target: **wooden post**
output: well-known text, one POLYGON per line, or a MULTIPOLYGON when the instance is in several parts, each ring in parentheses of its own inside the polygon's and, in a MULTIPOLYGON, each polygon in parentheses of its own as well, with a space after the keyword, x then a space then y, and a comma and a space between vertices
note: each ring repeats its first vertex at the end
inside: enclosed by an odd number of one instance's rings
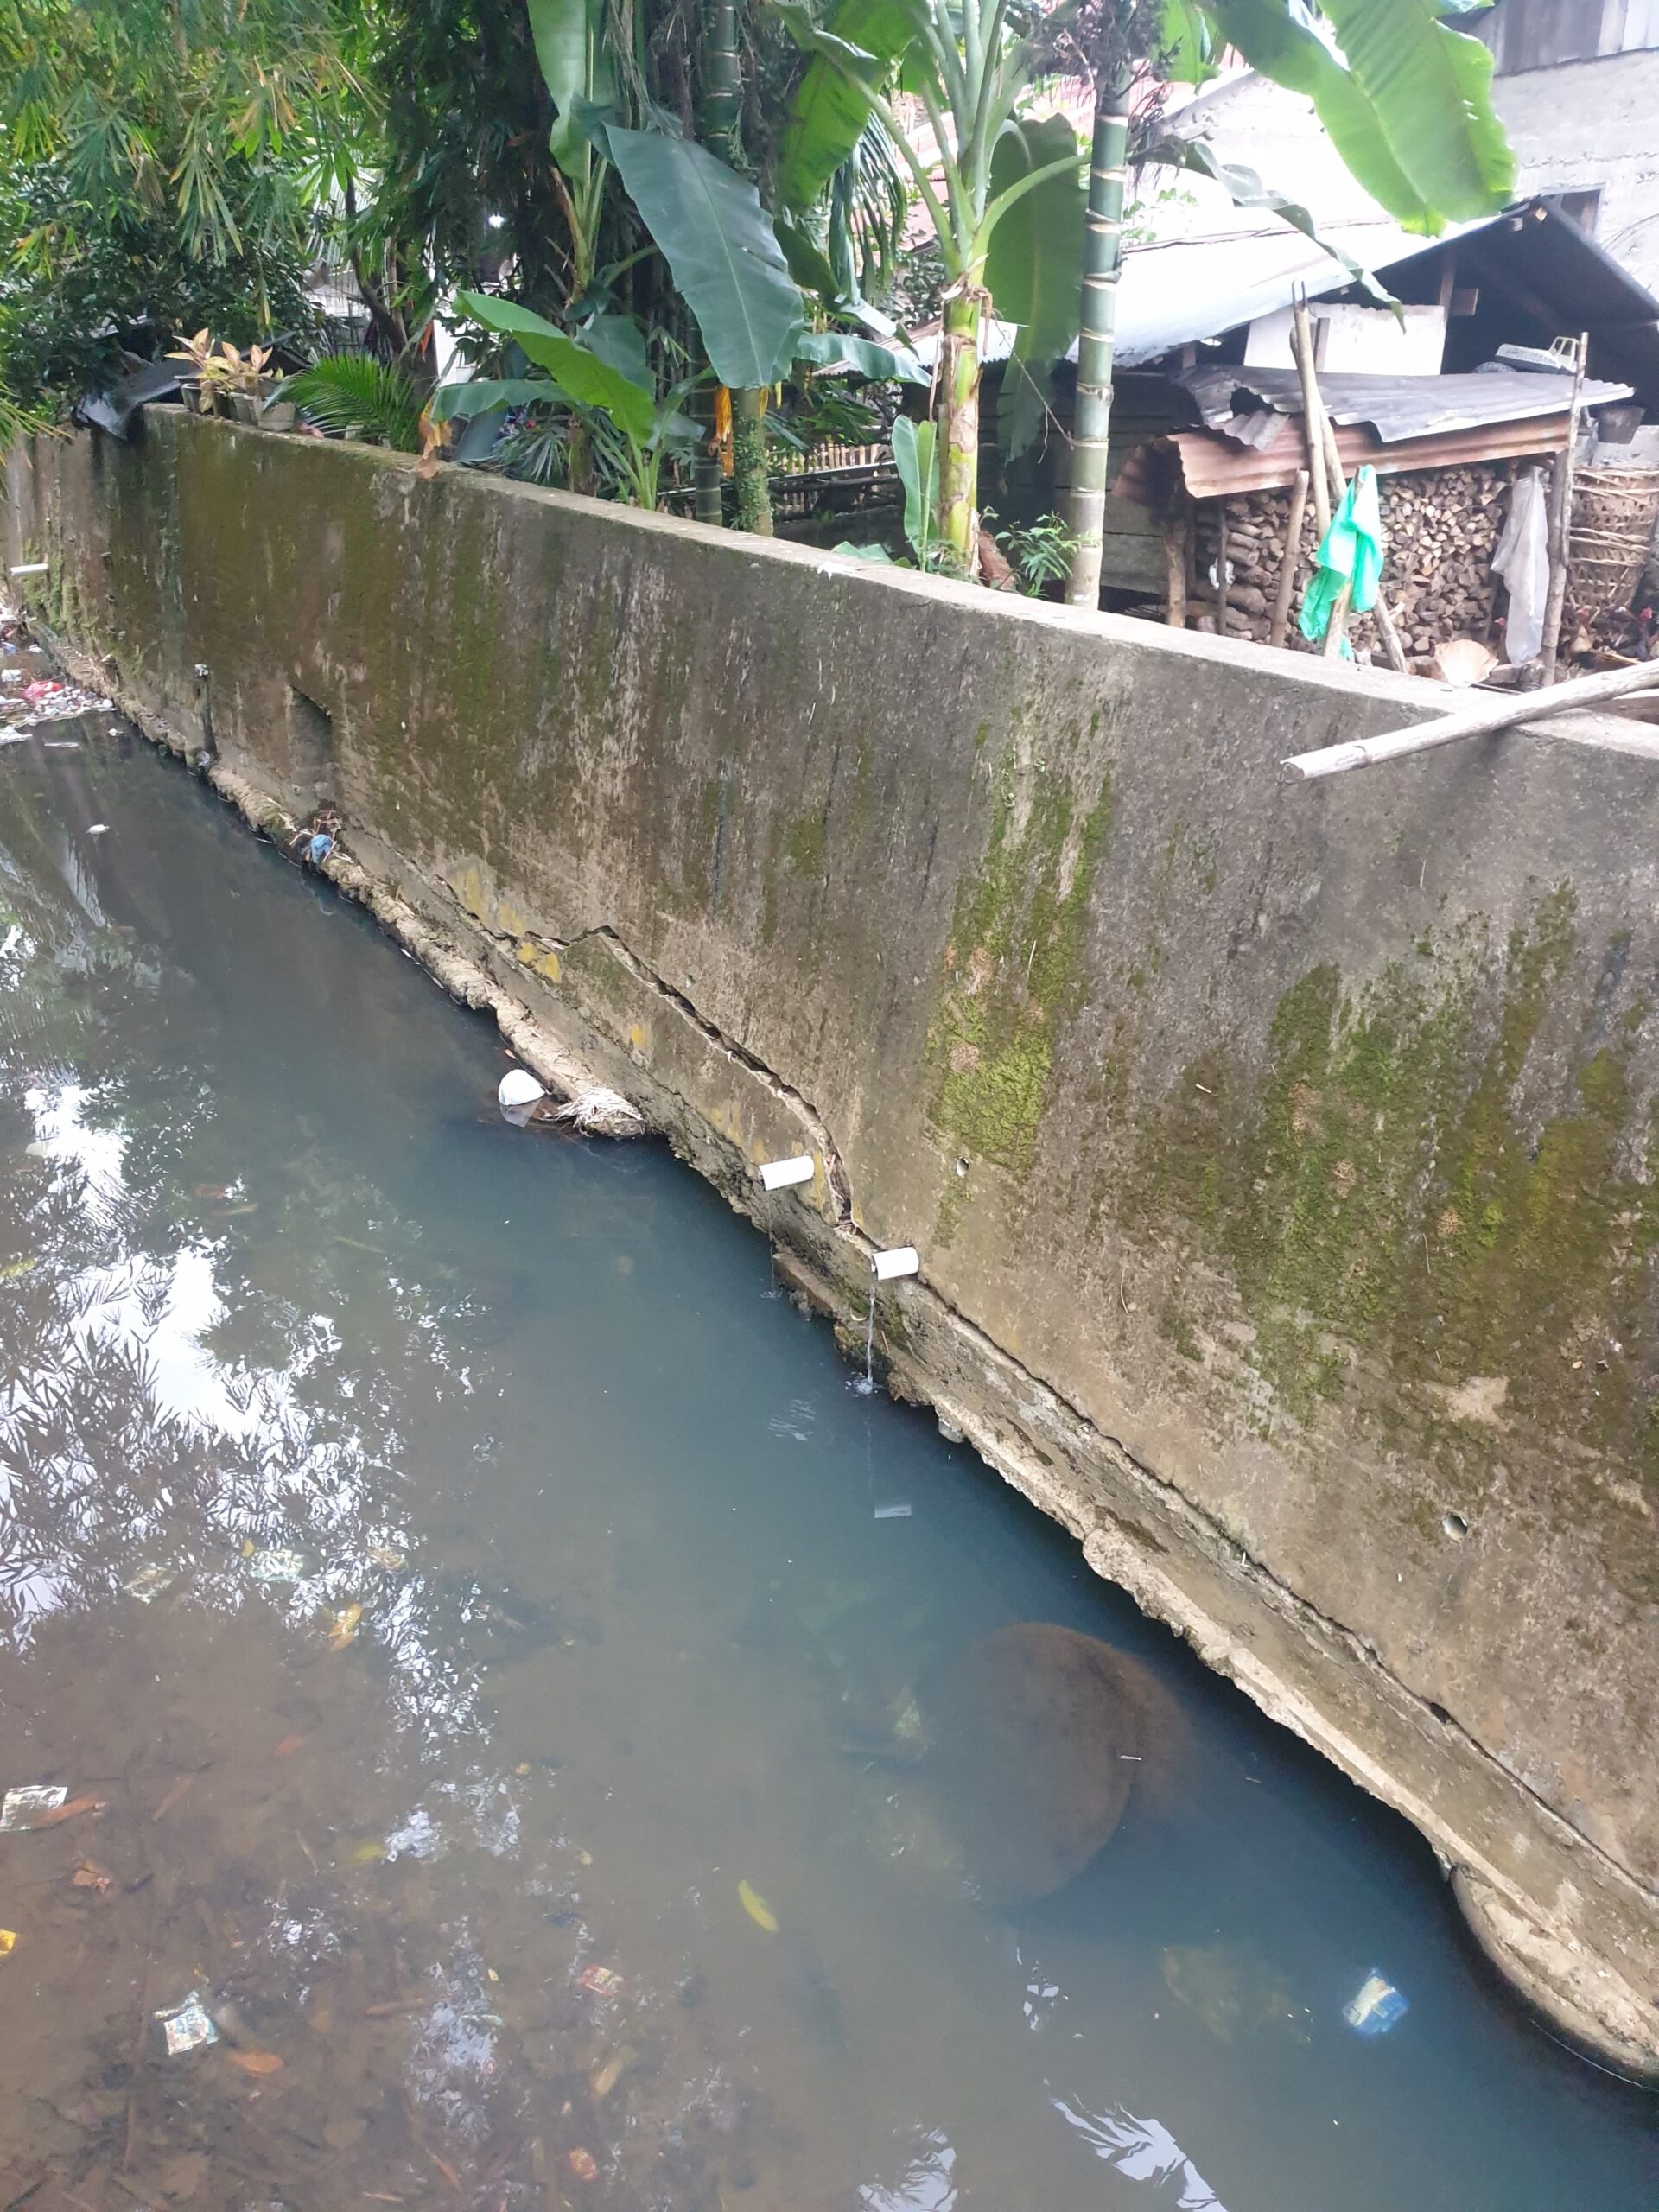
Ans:
POLYGON ((1216 623, 1217 637, 1224 637, 1226 633, 1226 619, 1230 599, 1230 582, 1227 552, 1228 539, 1225 499, 1217 503, 1217 539, 1216 623))
POLYGON ((1297 781, 1314 779, 1437 748, 1471 737, 1552 718, 1659 685, 1659 661, 1567 679, 1546 696, 1536 693, 1491 695, 1487 702, 1416 726, 1335 745, 1284 760, 1281 766, 1297 781))
POLYGON ((1166 626, 1183 629, 1186 626, 1188 610, 1187 578, 1188 560, 1187 538, 1190 524, 1190 506, 1178 490, 1176 511, 1166 518, 1162 533, 1166 574, 1166 626))
POLYGON ((1552 487, 1548 536, 1550 569, 1541 656, 1543 683, 1554 683, 1567 576, 1573 492, 1581 394, 1587 353, 1587 333, 1579 338, 1567 427, 1567 443, 1558 459, 1552 487))
POLYGON ((1316 526, 1321 542, 1329 528, 1332 516, 1327 467, 1319 423, 1323 413, 1313 364, 1313 341, 1305 298, 1298 298, 1293 311, 1293 349, 1299 372, 1304 404, 1304 429, 1309 462, 1316 526))
MULTIPOLYGON (((1332 423, 1325 407, 1314 366, 1312 332, 1304 302, 1297 304, 1292 335, 1304 397, 1306 437, 1317 492, 1321 480, 1328 480, 1329 495, 1325 522, 1320 524, 1321 539, 1330 514, 1337 511, 1346 494, 1346 480, 1332 423)), ((1408 663, 1380 582, 1374 613, 1387 658, 1397 673, 1408 673, 1408 663)), ((1337 658, 1340 652, 1340 627, 1345 621, 1348 601, 1344 595, 1333 613, 1325 646, 1325 658, 1337 658), (1332 645, 1332 632, 1337 633, 1337 645, 1332 645)), ((1316 495, 1316 519, 1321 510, 1316 495)))
POLYGON ((1270 645, 1283 646, 1300 556, 1300 545, 1310 485, 1310 471, 1299 469, 1292 493, 1287 534, 1276 591, 1268 640, 1270 645))

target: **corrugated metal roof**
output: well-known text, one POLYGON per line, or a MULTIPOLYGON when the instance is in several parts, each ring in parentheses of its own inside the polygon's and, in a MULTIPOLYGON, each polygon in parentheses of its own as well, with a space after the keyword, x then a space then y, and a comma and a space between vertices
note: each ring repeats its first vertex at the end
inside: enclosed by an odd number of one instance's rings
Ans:
MULTIPOLYGON (((1209 429, 1185 431, 1149 441, 1128 456, 1112 487, 1116 496, 1152 507, 1162 503, 1171 455, 1190 497, 1205 499, 1290 486, 1307 460, 1300 422, 1280 417, 1279 433, 1265 448, 1239 445, 1209 429)), ((1563 411, 1385 444, 1364 426, 1338 427, 1334 434, 1345 474, 1368 462, 1383 475, 1502 460, 1542 456, 1560 450, 1566 443, 1567 415, 1563 411)))
MULTIPOLYGON (((1459 280, 1488 283, 1523 305, 1524 293, 1543 301, 1569 331, 1592 330, 1598 355, 1614 372, 1644 385, 1659 385, 1659 301, 1576 224, 1538 201, 1493 217, 1452 227, 1433 239, 1409 235, 1382 214, 1328 222, 1324 233, 1360 264, 1382 276, 1455 240, 1467 241, 1459 260, 1459 280)), ((1118 288, 1116 362, 1124 369, 1141 365, 1187 344, 1202 343, 1291 304, 1299 290, 1315 299, 1344 290, 1353 281, 1341 264, 1301 233, 1272 219, 1255 222, 1241 215, 1236 227, 1128 245, 1118 288)), ((1014 325, 988 321, 981 358, 987 365, 1007 359, 1017 334, 1014 325)), ((938 351, 937 326, 917 339, 917 351, 931 368, 938 351)))
MULTIPOLYGON (((1383 446, 1499 423, 1564 414, 1570 398, 1571 378, 1544 372, 1497 368, 1451 376, 1383 376, 1320 372, 1319 391, 1334 424, 1366 426, 1383 446)), ((1302 415, 1300 381, 1295 370, 1208 365, 1179 373, 1173 380, 1192 396, 1205 425, 1248 446, 1261 446, 1272 438, 1271 417, 1302 415)), ((1586 380, 1582 404, 1593 408, 1631 397, 1630 385, 1586 380)))

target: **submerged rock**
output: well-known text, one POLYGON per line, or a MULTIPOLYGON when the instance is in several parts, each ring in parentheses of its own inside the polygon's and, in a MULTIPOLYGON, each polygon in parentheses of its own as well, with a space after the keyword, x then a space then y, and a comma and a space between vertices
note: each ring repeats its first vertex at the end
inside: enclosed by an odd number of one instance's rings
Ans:
POLYGON ((998 1630, 930 1669, 911 1700, 899 1700, 886 1756, 916 1770, 887 1803, 878 1846, 886 1856, 955 1868, 976 1892, 990 1903, 1017 1904, 1049 1896, 1080 1874, 1114 1833, 1133 1798, 1160 1810, 1185 1745, 1185 1725, 1175 1699, 1141 1662, 1093 1637, 1053 1624, 1020 1623, 998 1630))

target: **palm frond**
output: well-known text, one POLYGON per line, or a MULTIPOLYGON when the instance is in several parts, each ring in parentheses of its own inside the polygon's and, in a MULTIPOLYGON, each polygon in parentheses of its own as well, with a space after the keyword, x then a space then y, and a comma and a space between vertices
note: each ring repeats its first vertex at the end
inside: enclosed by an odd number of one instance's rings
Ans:
POLYGON ((409 377, 365 354, 325 355, 310 368, 283 381, 279 396, 296 404, 317 427, 333 435, 383 443, 400 452, 418 452, 421 448, 421 399, 409 377))

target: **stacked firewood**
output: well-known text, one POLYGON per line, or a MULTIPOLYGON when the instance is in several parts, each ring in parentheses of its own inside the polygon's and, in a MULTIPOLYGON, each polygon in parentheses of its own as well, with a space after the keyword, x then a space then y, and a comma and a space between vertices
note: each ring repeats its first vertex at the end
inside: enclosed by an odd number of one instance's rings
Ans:
MULTIPOLYGON (((1508 510, 1512 465, 1500 461, 1382 477, 1379 485, 1386 543, 1382 585, 1405 651, 1409 656, 1432 656, 1439 644, 1455 637, 1485 638, 1492 622, 1495 586, 1491 563, 1508 510)), ((1217 630, 1218 562, 1224 517, 1229 569, 1225 618, 1227 635, 1266 640, 1283 559, 1292 493, 1283 489, 1256 492, 1193 506, 1194 552, 1189 620, 1211 634, 1217 630)), ((1310 501, 1304 523, 1287 644, 1304 645, 1295 623, 1303 588, 1311 575, 1318 537, 1310 501)), ((1348 632, 1357 650, 1381 651, 1373 620, 1358 616, 1348 632)))

